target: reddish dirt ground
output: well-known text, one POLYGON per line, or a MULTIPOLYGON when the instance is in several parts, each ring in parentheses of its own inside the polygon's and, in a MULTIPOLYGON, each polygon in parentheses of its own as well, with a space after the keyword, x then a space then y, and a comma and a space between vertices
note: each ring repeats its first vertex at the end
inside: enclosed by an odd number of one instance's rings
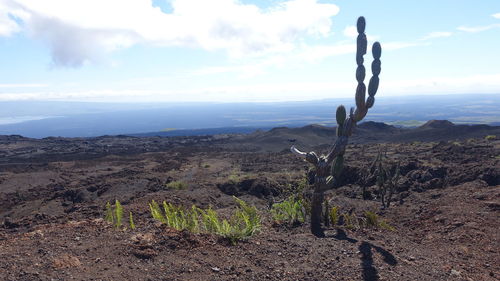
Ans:
MULTIPOLYGON (((147 138, 109 137, 93 139, 48 139, 37 141, 14 137, 2 137, 0 148, 3 159, 0 164, 0 280, 500 280, 500 236, 498 232, 500 205, 500 141, 481 138, 455 141, 369 144, 351 144, 346 153, 346 166, 339 187, 329 192, 330 203, 347 212, 361 214, 366 210, 374 211, 396 229, 348 229, 342 226, 325 228, 326 237, 319 238, 310 234, 308 223, 293 227, 273 224, 269 210, 271 204, 285 197, 290 186, 295 186, 307 174, 308 164, 288 151, 289 142, 271 141, 272 153, 257 148, 251 137, 217 137, 169 138, 147 138), (232 245, 218 237, 170 229, 156 223, 149 213, 148 202, 163 200, 188 207, 193 204, 202 207, 211 207, 224 214, 235 208, 233 194, 258 207, 263 223, 261 232, 247 241, 232 245), (368 188, 372 198, 368 200, 361 199, 360 174, 375 157, 382 150, 388 157, 401 163, 401 176, 394 202, 389 209, 381 210, 375 185, 368 188), (126 212, 133 211, 137 226, 135 230, 117 230, 103 220, 105 203, 120 199, 126 212), (183 181, 188 187, 179 191, 165 188, 170 181, 183 181)), ((315 147, 321 151, 325 146, 315 147)))

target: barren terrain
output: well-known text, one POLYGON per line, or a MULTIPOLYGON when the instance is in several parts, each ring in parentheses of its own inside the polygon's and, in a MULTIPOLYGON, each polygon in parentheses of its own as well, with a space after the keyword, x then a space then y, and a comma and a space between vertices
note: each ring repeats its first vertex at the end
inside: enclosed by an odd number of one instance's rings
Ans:
POLYGON ((291 144, 325 153, 334 136, 334 129, 314 126, 293 129, 279 128, 266 132, 235 136, 231 135, 169 138, 113 136, 83 139, 48 138, 39 140, 13 136, 0 136, 0 280, 498 280, 500 276, 500 236, 498 232, 500 205, 500 144, 498 127, 457 126, 441 121, 435 121, 413 130, 403 130, 377 123, 361 124, 346 152, 346 164, 339 187, 329 192, 330 203, 349 213, 361 214, 366 210, 374 211, 394 227, 394 231, 373 228, 351 229, 342 226, 326 228, 326 237, 319 238, 310 234, 308 224, 293 226, 273 224, 269 210, 270 206, 286 197, 291 186, 296 186, 306 175, 310 165, 288 151, 291 144), (148 204, 151 200, 166 201, 187 206, 212 207, 223 214, 235 208, 234 195, 257 206, 263 219, 262 231, 249 240, 233 245, 215 236, 176 231, 158 224, 151 217, 148 204), (381 211, 376 186, 369 187, 371 199, 362 200, 359 174, 369 166, 379 151, 401 164, 401 177, 393 205, 381 211), (126 212, 133 211, 137 226, 135 230, 118 230, 103 220, 105 203, 120 199, 126 212), (184 190, 169 189, 165 186, 174 180, 188 184, 184 190), (486 140, 485 135, 496 135, 496 139, 486 140))

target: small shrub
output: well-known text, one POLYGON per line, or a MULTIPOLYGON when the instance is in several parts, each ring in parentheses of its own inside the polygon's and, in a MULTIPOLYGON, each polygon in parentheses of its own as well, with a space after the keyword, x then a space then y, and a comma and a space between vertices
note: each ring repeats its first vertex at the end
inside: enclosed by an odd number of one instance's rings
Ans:
POLYGON ((187 188, 187 184, 185 182, 181 181, 173 181, 165 185, 167 189, 171 189, 180 190, 185 189, 187 188))
POLYGON ((366 211, 364 214, 364 218, 363 223, 364 221, 364 226, 376 228, 381 228, 393 231, 396 229, 388 224, 388 223, 381 219, 379 217, 376 213, 370 211, 366 211))
POLYGON ((497 138, 496 135, 487 135, 486 137, 485 135, 485 140, 491 141, 489 140, 495 140, 497 138))
POLYGON ((342 215, 344 222, 344 224, 347 229, 355 229, 355 228, 359 227, 359 225, 356 217, 353 213, 353 215, 347 214, 349 213, 346 213, 342 214, 342 215))
MULTIPOLYGON (((118 229, 122 227, 123 225, 123 207, 119 201, 115 199, 115 205, 113 206, 108 202, 106 203, 105 220, 106 221, 114 225, 114 227, 118 229)), ((129 219, 130 227, 135 230, 135 225, 133 222, 132 214, 133 213, 129 212, 129 219)))
POLYGON ((207 169, 211 167, 209 164, 205 164, 203 167, 207 169))
POLYGON ((381 199, 382 209, 389 208, 394 193, 397 189, 400 175, 400 162, 395 163, 390 163, 384 159, 387 159, 380 151, 376 158, 374 163, 372 165, 374 169, 373 173, 376 177, 376 183, 378 187, 378 191, 381 199))
POLYGON ((240 178, 238 175, 233 173, 234 174, 229 175, 228 180, 230 183, 235 184, 239 182, 240 178))
POLYGON ((291 196, 284 201, 280 203, 276 203, 272 205, 271 212, 273 219, 276 223, 287 223, 292 225, 296 224, 300 224, 304 223, 306 214, 304 207, 303 200, 298 198, 294 196, 291 196))

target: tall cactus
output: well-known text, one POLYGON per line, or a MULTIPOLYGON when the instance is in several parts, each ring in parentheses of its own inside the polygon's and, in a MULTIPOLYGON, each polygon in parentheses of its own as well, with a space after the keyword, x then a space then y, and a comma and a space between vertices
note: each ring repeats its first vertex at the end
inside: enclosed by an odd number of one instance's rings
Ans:
POLYGON ((303 152, 292 146, 291 151, 295 154, 303 157, 315 167, 315 174, 314 187, 311 205, 311 232, 315 235, 320 236, 324 235, 321 225, 322 206, 324 199, 324 192, 333 187, 339 176, 343 168, 344 156, 349 137, 357 123, 365 117, 369 109, 374 105, 375 97, 379 84, 379 75, 381 71, 381 43, 375 42, 372 47, 372 52, 374 59, 371 66, 373 76, 370 80, 368 87, 368 98, 366 98, 366 88, 364 81, 366 73, 364 65, 364 56, 367 51, 367 40, 365 32, 366 21, 364 17, 359 17, 357 21, 357 29, 358 33, 357 42, 356 61, 357 65, 356 74, 356 79, 358 82, 355 95, 356 108, 351 108, 348 117, 345 108, 342 104, 337 109, 336 113, 337 127, 337 138, 329 152, 325 155, 317 156, 316 152, 303 152))

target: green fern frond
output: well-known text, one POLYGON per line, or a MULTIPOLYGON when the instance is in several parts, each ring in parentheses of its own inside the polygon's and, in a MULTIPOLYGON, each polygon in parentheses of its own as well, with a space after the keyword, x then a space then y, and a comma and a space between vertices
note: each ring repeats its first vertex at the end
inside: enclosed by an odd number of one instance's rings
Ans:
POLYGON ((115 211, 116 221, 115 226, 116 228, 120 228, 122 225, 123 212, 123 208, 121 204, 117 199, 115 202, 115 211))
POLYGON ((109 201, 106 203, 106 207, 105 220, 106 221, 114 225, 114 221, 115 221, 112 207, 109 201))
POLYGON ((129 212, 129 224, 131 229, 134 230, 136 228, 133 218, 132 212, 129 212))

